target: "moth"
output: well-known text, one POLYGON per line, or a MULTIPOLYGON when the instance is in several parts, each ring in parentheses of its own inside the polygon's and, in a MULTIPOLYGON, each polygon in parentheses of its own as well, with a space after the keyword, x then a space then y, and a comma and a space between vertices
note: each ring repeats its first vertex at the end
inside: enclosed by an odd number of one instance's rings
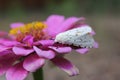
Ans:
POLYGON ((83 25, 83 26, 76 28, 63 32, 60 33, 56 36, 55 41, 56 42, 63 44, 72 45, 77 47, 88 48, 92 48, 93 47, 95 42, 92 35, 91 36, 92 28, 91 27, 87 25, 83 25))

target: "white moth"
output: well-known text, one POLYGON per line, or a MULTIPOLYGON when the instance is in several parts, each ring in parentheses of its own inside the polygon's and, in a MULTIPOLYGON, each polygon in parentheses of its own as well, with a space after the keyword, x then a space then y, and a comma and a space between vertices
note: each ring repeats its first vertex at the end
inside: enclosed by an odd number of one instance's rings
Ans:
POLYGON ((64 44, 71 45, 78 47, 92 48, 94 46, 94 42, 95 42, 91 34, 90 33, 92 32, 92 28, 89 26, 87 25, 85 26, 86 25, 82 26, 81 27, 72 29, 58 34, 55 39, 55 43, 56 42, 64 44))

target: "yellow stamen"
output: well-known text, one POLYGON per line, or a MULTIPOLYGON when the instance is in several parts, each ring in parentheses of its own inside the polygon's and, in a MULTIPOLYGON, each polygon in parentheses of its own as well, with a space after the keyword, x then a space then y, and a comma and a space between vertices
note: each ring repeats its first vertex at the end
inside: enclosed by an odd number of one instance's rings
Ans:
POLYGON ((24 34, 28 33, 32 33, 30 32, 34 30, 34 31, 36 30, 40 30, 40 31, 45 28, 46 28, 46 25, 44 23, 40 22, 34 22, 32 23, 26 24, 23 26, 21 26, 17 28, 11 29, 10 32, 11 35, 16 35, 20 33, 24 34))

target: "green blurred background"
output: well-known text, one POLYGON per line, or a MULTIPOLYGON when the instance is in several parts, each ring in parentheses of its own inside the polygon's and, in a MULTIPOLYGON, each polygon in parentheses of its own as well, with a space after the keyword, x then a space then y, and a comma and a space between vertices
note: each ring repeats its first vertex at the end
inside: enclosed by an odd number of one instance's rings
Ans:
MULTIPOLYGON (((0 0, 0 30, 4 30, 8 31, 10 28, 9 29, 9 24, 15 22, 23 22, 27 23, 28 22, 45 20, 49 15, 56 14, 65 15, 66 17, 75 16, 79 17, 83 16, 86 17, 87 21, 97 33, 95 37, 95 38, 99 43, 100 45, 98 49, 92 49, 88 54, 84 55, 80 55, 74 52, 68 55, 66 55, 66 58, 72 61, 80 70, 80 75, 74 77, 70 77, 65 73, 57 68, 51 68, 50 64, 47 63, 44 67, 44 74, 45 80, 120 80, 120 35, 119 37, 120 29, 120 0, 0 0)), ((5 80, 4 76, 0 78, 0 80, 5 80)), ((33 79, 29 76, 27 80, 31 80, 33 79)))

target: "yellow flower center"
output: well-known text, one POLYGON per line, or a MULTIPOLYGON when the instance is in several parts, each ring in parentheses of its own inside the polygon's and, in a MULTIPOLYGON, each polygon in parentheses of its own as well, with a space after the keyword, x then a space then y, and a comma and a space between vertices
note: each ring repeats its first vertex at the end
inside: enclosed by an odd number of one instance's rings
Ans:
POLYGON ((33 22, 31 23, 26 24, 23 26, 19 26, 21 27, 14 28, 10 30, 9 34, 12 35, 16 36, 17 41, 20 41, 21 42, 26 35, 32 35, 36 41, 37 40, 43 38, 43 37, 45 34, 44 35, 43 29, 47 27, 46 26, 43 22, 33 22))
POLYGON ((41 31, 42 30, 47 27, 46 26, 44 23, 40 22, 31 22, 33 23, 24 24, 26 25, 15 28, 11 29, 10 32, 11 35, 17 35, 21 33, 23 34, 30 33, 31 33, 31 31, 35 30, 33 31, 37 30, 41 31))

